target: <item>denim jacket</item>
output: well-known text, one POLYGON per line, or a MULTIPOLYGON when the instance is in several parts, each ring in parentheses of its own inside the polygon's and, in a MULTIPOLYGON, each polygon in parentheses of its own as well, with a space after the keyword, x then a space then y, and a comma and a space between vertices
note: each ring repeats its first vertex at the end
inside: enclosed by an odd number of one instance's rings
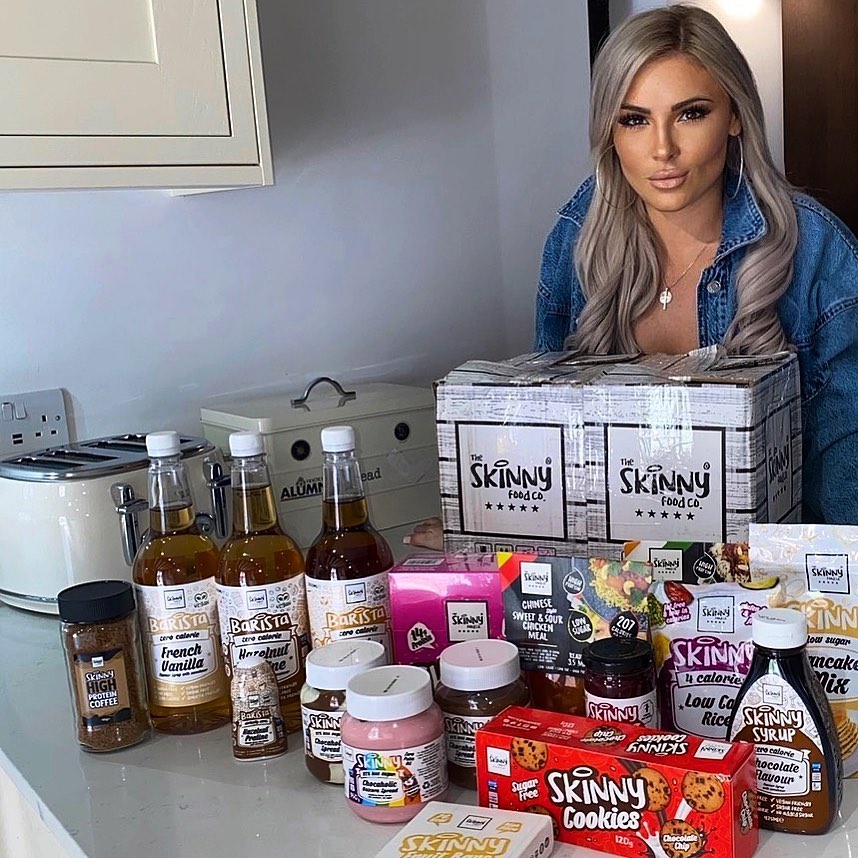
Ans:
MULTIPOLYGON (((803 521, 858 524, 858 240, 838 218, 812 198, 796 193, 793 198, 800 230, 792 283, 778 304, 778 312, 787 337, 795 349, 800 363, 804 441, 803 466, 803 521)), ((574 328, 585 301, 574 265, 574 249, 595 188, 591 176, 559 212, 559 218, 545 245, 537 294, 535 350, 542 351, 560 350, 574 328)), ((749 183, 743 181, 734 197, 724 196, 722 237, 712 265, 703 271, 698 288, 698 326, 700 347, 720 343, 737 311, 735 275, 747 249, 766 233, 767 223, 749 183)))

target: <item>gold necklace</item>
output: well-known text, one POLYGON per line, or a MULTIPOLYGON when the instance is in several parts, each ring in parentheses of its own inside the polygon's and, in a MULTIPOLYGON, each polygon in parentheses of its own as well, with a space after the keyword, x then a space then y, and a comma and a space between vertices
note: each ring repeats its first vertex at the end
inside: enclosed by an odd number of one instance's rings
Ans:
POLYGON ((678 277, 670 284, 665 284, 663 289, 660 294, 658 299, 662 306, 662 310, 666 310, 668 305, 673 299, 672 291, 700 258, 705 250, 715 242, 710 241, 703 245, 696 255, 678 277))

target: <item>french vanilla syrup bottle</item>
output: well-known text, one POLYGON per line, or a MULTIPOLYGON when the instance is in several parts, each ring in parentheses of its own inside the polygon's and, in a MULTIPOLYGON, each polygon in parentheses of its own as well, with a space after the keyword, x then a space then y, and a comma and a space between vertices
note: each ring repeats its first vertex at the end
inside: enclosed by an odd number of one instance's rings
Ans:
POLYGON ((310 646, 304 577, 304 559, 298 544, 280 527, 261 434, 253 432, 235 432, 228 437, 231 455, 232 534, 221 550, 217 574, 218 600, 225 665, 230 678, 235 664, 245 658, 260 656, 268 661, 277 677, 280 706, 288 733, 301 730, 300 692, 305 680, 304 661, 310 646))
POLYGON ((762 609, 752 619, 753 656, 749 672, 738 693, 727 734, 729 740, 753 742, 756 748, 759 825, 770 830, 803 834, 823 834, 830 828, 837 816, 842 798, 842 760, 830 705, 806 655, 807 621, 805 614, 793 609, 762 609))
POLYGON ((307 552, 307 596, 313 647, 322 646, 334 640, 369 638, 383 643, 390 657, 390 611, 387 574, 394 562, 390 546, 370 523, 359 461, 355 452, 355 435, 352 426, 335 426, 322 429, 323 480, 322 529, 307 552))
POLYGON ((135 556, 132 572, 137 601, 153 726, 159 731, 177 734, 200 733, 230 722, 230 696, 221 654, 215 578, 218 553, 213 541, 198 529, 187 475, 180 454, 180 442, 177 432, 167 431, 147 434, 146 441, 150 462, 148 477, 149 529, 135 556))

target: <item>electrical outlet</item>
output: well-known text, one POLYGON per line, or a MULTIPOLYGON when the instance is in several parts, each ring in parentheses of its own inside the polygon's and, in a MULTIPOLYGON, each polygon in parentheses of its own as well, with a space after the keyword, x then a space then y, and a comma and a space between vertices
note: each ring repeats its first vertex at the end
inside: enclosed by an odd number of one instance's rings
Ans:
POLYGON ((0 395, 0 458, 6 458, 50 447, 64 445, 69 442, 68 422, 64 398, 61 389, 52 389, 9 395, 0 395))

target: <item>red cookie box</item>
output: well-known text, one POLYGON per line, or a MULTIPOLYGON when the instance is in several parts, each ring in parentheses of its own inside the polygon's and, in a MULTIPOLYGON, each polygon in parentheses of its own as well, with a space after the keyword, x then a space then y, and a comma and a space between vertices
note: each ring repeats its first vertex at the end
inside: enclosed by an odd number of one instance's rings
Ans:
POLYGON ((476 733, 479 802, 484 807, 549 814, 553 817, 556 840, 619 855, 652 858, 750 858, 758 844, 755 760, 753 744, 720 741, 520 707, 510 707, 476 733))

